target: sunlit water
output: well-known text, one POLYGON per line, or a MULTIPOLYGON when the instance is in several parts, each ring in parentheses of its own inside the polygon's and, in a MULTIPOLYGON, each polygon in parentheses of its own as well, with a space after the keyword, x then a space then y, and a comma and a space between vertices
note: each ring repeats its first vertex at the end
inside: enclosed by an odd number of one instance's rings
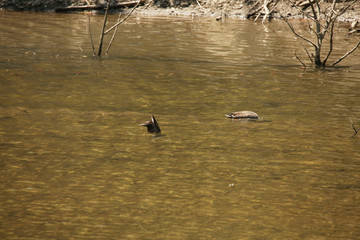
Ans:
MULTIPOLYGON (((303 69, 294 57, 294 51, 304 58, 301 46, 283 23, 276 21, 264 24, 241 20, 228 20, 221 22, 205 18, 155 17, 134 16, 121 26, 109 54, 100 59, 92 57, 87 14, 74 15, 0 12, 0 239, 317 239, 360 239, 360 136, 354 136, 350 120, 360 129, 360 61, 358 52, 333 69, 303 69), (251 110, 260 114, 260 121, 232 121, 223 115, 238 110, 251 110), (155 115, 163 132, 160 136, 152 136, 139 124, 150 119, 151 114, 155 115)), ((337 32, 335 57, 343 54, 355 44, 357 37, 347 37, 345 27, 337 32)), ((91 16, 93 37, 96 45, 103 16, 91 16)), ((114 22, 117 16, 112 15, 109 22, 114 22)))

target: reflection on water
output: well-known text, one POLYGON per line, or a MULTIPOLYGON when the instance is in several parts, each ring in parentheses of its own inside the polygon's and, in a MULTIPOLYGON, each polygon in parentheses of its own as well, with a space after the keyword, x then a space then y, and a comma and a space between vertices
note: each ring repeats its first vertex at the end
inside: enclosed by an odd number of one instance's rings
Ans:
MULTIPOLYGON (((356 239, 359 235, 360 162, 359 137, 349 138, 353 133, 349 118, 360 128, 359 60, 356 56, 344 61, 341 67, 329 70, 301 69, 293 58, 293 50, 302 51, 283 23, 274 21, 266 26, 236 19, 218 23, 212 19, 134 17, 121 27, 110 54, 100 59, 92 58, 86 16, 81 14, 74 15, 3 12, 0 16, 0 84, 0 157, 0 204, 0 235, 2 239, 356 239), (232 121, 223 115, 238 110, 252 110, 260 115, 261 121, 232 121), (149 119, 150 114, 155 114, 163 132, 162 136, 154 137, 138 124, 149 119)), ((93 16, 93 31, 98 31, 102 16, 93 16)), ((338 42, 340 49, 350 48, 352 40, 338 42)))

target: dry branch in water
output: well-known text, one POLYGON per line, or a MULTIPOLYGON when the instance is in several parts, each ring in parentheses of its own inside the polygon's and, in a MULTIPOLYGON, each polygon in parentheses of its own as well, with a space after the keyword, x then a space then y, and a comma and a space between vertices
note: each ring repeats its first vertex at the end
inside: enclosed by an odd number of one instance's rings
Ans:
POLYGON ((104 34, 106 34, 117 27, 119 25, 126 21, 127 19, 140 4, 141 2, 141 0, 138 1, 138 2, 132 9, 124 18, 123 20, 119 21, 106 31, 105 32, 104 34))
POLYGON ((98 52, 98 56, 101 56, 102 50, 103 40, 105 35, 104 33, 107 22, 108 13, 109 5, 111 0, 108 0, 105 11, 104 21, 103 22, 103 26, 101 32, 99 43, 98 52))
POLYGON ((344 59, 349 55, 355 51, 360 45, 360 41, 359 41, 352 50, 349 51, 344 55, 332 64, 333 67, 335 65, 344 59))
POLYGON ((88 15, 88 21, 89 33, 92 46, 93 56, 96 56, 94 44, 92 36, 91 28, 91 24, 90 15, 88 15))
MULTIPOLYGON (((109 51, 113 41, 115 38, 117 32, 118 26, 117 26, 114 31, 112 37, 106 50, 105 54, 108 54, 109 51)), ((120 12, 118 17, 117 22, 119 22, 121 18, 121 14, 123 13, 120 12)))
POLYGON ((355 133, 351 136, 354 137, 356 135, 358 135, 356 134, 360 131, 360 127, 359 129, 356 129, 351 118, 350 119, 352 126, 352 127, 355 133))
MULTIPOLYGON (((337 8, 337 0, 332 0, 331 5, 328 7, 322 9, 323 5, 320 5, 320 0, 305 0, 299 4, 292 2, 294 6, 296 6, 301 13, 309 19, 308 24, 308 31, 316 38, 313 40, 308 38, 304 36, 297 32, 293 26, 286 17, 282 17, 291 30, 301 43, 303 48, 311 62, 315 64, 318 67, 325 67, 327 62, 329 58, 332 53, 334 44, 334 27, 335 23, 339 16, 343 14, 354 4, 359 0, 353 0, 349 3, 345 4, 342 8, 337 8), (325 58, 321 60, 321 56, 325 40, 327 38, 328 49, 325 58), (303 43, 309 44, 314 49, 311 55, 303 43), (309 12, 305 9, 310 8, 309 12)), ((355 51, 360 45, 360 40, 351 51, 349 51, 335 62, 330 65, 334 66, 355 51)), ((300 60, 299 56, 294 56, 301 62, 304 66, 304 62, 300 60)))
MULTIPOLYGON (((144 0, 139 0, 131 10, 124 18, 125 19, 120 20, 121 16, 120 12, 116 25, 115 23, 113 26, 106 30, 107 21, 108 13, 108 8, 109 10, 111 0, 108 0, 106 5, 104 19, 102 28, 99 41, 98 53, 97 56, 101 57, 103 43, 104 39, 104 36, 111 31, 114 30, 113 36, 112 37, 107 48, 106 53, 107 55, 110 48, 115 37, 118 26, 127 20, 134 11, 143 1, 144 0)), ((93 51, 93 55, 95 56, 95 49, 91 32, 91 25, 90 16, 89 18, 89 29, 91 42, 93 51)))

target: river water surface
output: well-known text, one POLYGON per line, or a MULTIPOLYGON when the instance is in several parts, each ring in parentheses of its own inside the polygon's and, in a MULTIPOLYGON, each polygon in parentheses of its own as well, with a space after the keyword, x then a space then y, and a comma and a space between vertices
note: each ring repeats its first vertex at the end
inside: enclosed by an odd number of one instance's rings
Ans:
MULTIPOLYGON (((360 129, 360 64, 359 51, 339 64, 338 68, 326 69, 302 68, 294 57, 294 50, 303 58, 301 47, 282 21, 264 24, 241 20, 216 21, 209 18, 132 16, 119 30, 109 54, 100 59, 92 57, 87 14, 24 13, 0 12, 0 239, 280 239, 360 239, 360 136, 354 136, 350 120, 360 129), (232 121, 223 115, 238 110, 253 110, 262 118, 257 121, 232 121), (150 119, 152 113, 156 117, 164 134, 152 136, 139 124, 150 119)), ((357 37, 347 37, 345 28, 340 28, 337 33, 335 56, 340 56, 354 45, 357 37)), ((93 40, 97 43, 103 16, 92 15, 93 40)), ((117 16, 113 14, 108 21, 114 22, 117 16)))

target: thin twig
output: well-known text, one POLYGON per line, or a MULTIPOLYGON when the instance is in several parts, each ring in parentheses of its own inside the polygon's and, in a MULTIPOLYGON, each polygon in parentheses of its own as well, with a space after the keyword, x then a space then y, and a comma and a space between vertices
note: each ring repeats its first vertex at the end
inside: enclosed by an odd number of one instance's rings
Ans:
POLYGON ((307 17, 312 20, 315 20, 313 16, 312 16, 308 13, 298 6, 298 4, 296 4, 296 2, 290 0, 290 1, 292 4, 294 6, 303 14, 307 17))
POLYGON ((94 44, 92 36, 91 28, 91 24, 90 15, 88 17, 88 21, 89 31, 91 43, 92 44, 93 56, 96 56, 94 44))
POLYGON ((288 25, 293 33, 298 37, 304 40, 315 47, 316 49, 317 45, 310 40, 304 37, 296 32, 293 27, 288 21, 286 18, 283 18, 283 19, 288 25))
POLYGON ((313 28, 310 23, 308 19, 306 20, 308 24, 308 27, 310 31, 311 32, 315 34, 317 34, 317 33, 313 28))
POLYGON ((252 6, 248 11, 248 15, 252 15, 259 11, 262 7, 263 6, 258 7, 255 11, 253 11, 261 1, 262 0, 258 0, 256 3, 252 4, 252 6), (250 13, 251 12, 253 13, 250 13))
POLYGON ((330 65, 333 66, 334 66, 348 56, 357 49, 360 45, 360 40, 355 46, 354 48, 349 51, 344 55, 336 61, 335 62, 330 65))
POLYGON ((124 19, 118 22, 114 25, 104 32, 104 36, 105 35, 115 28, 119 25, 123 23, 123 22, 127 20, 127 19, 137 7, 138 7, 142 0, 137 1, 139 2, 132 8, 132 10, 123 18, 124 19))
MULTIPOLYGON (((333 17, 334 12, 335 14, 335 10, 336 2, 338 0, 333 0, 331 7, 330 13, 331 11, 329 18, 327 18, 331 20, 333 17)), ((335 18, 337 18, 336 16, 335 18)))
POLYGON ((262 13, 260 11, 255 18, 254 21, 255 23, 259 17, 260 17, 262 13))
POLYGON ((343 8, 339 10, 337 14, 336 15, 335 19, 337 18, 346 12, 348 8, 349 8, 357 2, 359 0, 353 0, 353 1, 343 8))
POLYGON ((324 60, 323 61, 323 65, 325 65, 328 59, 332 52, 333 48, 333 31, 335 22, 334 20, 331 24, 330 31, 329 48, 328 52, 324 60))
MULTIPOLYGON (((113 41, 117 32, 118 26, 117 26, 114 31, 112 37, 106 50, 105 54, 108 54, 108 50, 109 51, 113 41)), ((121 17, 121 13, 122 14, 120 11, 117 22, 119 22, 121 17)))

